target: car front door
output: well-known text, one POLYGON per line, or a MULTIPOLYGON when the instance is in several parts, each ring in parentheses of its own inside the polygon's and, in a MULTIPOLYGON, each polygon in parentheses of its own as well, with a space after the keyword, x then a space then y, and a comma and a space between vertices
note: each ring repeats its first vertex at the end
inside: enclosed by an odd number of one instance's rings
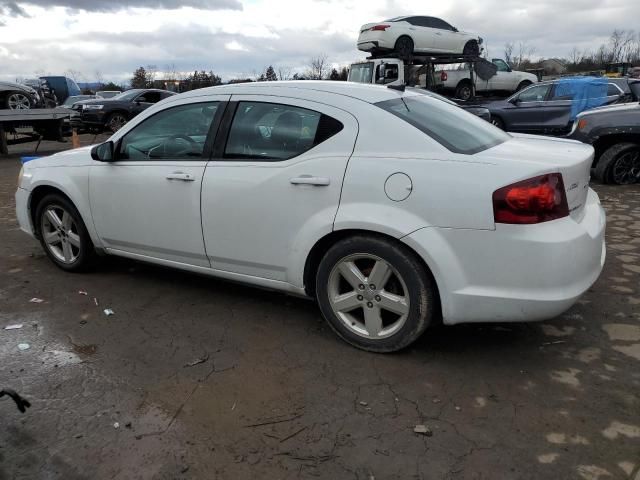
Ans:
POLYGON ((355 144, 358 128, 356 120, 350 113, 327 105, 299 99, 253 95, 247 96, 233 95, 222 125, 227 125, 226 142, 217 142, 214 155, 205 172, 202 191, 203 231, 207 254, 214 269, 302 286, 302 278, 293 278, 287 273, 296 256, 305 253, 310 239, 318 239, 331 231, 338 206, 345 169, 355 144))
POLYGON ((90 204, 94 225, 103 245, 114 253, 150 259, 157 259, 202 267, 210 267, 205 251, 202 235, 200 207, 200 191, 205 168, 211 152, 213 139, 229 95, 213 95, 194 99, 176 106, 170 106, 145 119, 117 137, 114 162, 94 164, 90 170, 89 188, 90 204))
MULTIPOLYGON (((492 62, 497 68, 496 75, 488 79, 486 90, 493 91, 514 91, 515 87, 512 86, 512 81, 513 75, 511 75, 511 69, 505 61, 500 59, 493 59, 492 62)), ((477 81, 481 83, 481 80, 477 81)))
POLYGON ((508 104, 503 113, 503 120, 508 131, 521 132, 540 132, 544 130, 545 105, 547 105, 548 96, 551 89, 551 84, 539 84, 525 89, 520 92, 509 99, 508 104))

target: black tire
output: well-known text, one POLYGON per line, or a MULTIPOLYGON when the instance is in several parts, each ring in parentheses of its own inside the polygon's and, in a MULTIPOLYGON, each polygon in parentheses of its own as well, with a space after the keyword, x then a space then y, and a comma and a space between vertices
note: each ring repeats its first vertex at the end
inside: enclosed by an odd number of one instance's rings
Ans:
POLYGON ((594 174, 595 178, 602 183, 609 184, 632 184, 640 182, 640 145, 630 142, 614 144, 604 152, 597 161, 594 174), (625 166, 622 162, 631 162, 630 168, 625 166))
POLYGON ((503 121, 500 117, 493 115, 491 115, 490 123, 499 128, 503 130, 505 130, 505 126, 503 121))
POLYGON ((406 36, 401 36, 396 41, 394 49, 395 51, 401 59, 408 59, 412 57, 414 50, 414 42, 410 37, 406 36))
POLYGON ((116 111, 110 114, 107 118, 105 124, 105 128, 110 131, 114 133, 124 126, 128 120, 127 115, 123 112, 116 111))
POLYGON ((465 45, 463 49, 463 55, 468 56, 479 56, 480 54, 480 48, 478 42, 475 40, 469 40, 465 45))
POLYGON ((455 93, 456 98, 463 100, 469 100, 473 95, 473 90, 471 82, 467 80, 463 80, 457 85, 455 93))
POLYGON ((517 88, 516 91, 520 91, 529 86, 532 85, 532 82, 527 80, 521 81, 517 88))
MULTIPOLYGON (((429 272, 425 270, 419 258, 407 248, 380 237, 359 235, 341 240, 328 250, 321 261, 316 276, 316 295, 319 306, 323 315, 337 335, 350 344, 363 350, 380 353, 392 352, 405 348, 419 338, 439 312, 438 297, 434 281, 429 272), (358 300, 363 304, 347 312, 349 318, 340 318, 334 311, 330 297, 333 293, 332 280, 334 273, 343 262, 362 255, 374 257, 391 267, 392 272, 383 285, 377 285, 378 291, 372 290, 368 299, 358 295, 358 300), (404 298, 408 298, 407 313, 389 321, 390 327, 381 323, 381 334, 385 328, 389 334, 383 338, 369 338, 368 332, 356 333, 357 328, 366 329, 364 320, 356 326, 356 316, 365 317, 365 308, 373 306, 381 317, 388 312, 373 303, 382 301, 379 296, 387 293, 399 294, 404 298), (398 327, 394 327, 396 320, 398 327)), ((369 267, 364 287, 361 291, 366 295, 370 288, 375 288, 368 283, 373 267, 369 267)), ((346 285, 350 295, 361 292, 347 282, 346 285)), ((356 259, 353 263, 363 261, 377 261, 368 259, 356 259)), ((366 266, 362 271, 362 276, 366 271, 366 266)), ((340 295, 345 295, 340 292, 335 292, 340 295)))
MULTIPOLYGON (((50 259, 60 268, 69 272, 79 272, 88 270, 95 265, 97 257, 94 246, 88 233, 85 225, 78 211, 72 203, 65 197, 59 194, 48 194, 38 204, 36 208, 35 219, 35 224, 42 248, 50 259), (73 229, 75 234, 79 237, 79 247, 76 258, 70 262, 61 261, 52 250, 45 240, 44 228, 45 222, 44 216, 50 208, 58 208, 68 213, 73 221, 73 226, 68 229, 73 229)), ((70 242, 68 233, 65 240, 70 242)))

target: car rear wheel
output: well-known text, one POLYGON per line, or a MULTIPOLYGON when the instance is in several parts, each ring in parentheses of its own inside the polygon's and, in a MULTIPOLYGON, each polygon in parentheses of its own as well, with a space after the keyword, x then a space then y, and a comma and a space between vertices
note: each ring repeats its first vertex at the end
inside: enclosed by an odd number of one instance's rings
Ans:
POLYGON ((464 81, 459 83, 456 89, 456 93, 455 94, 457 99, 464 100, 468 100, 472 97, 473 93, 471 82, 467 81, 464 81))
POLYGON ((596 165, 594 177, 602 183, 609 183, 623 185, 627 185, 640 182, 640 145, 633 143, 621 143, 612 146, 601 155, 596 165))
POLYGON ((464 45, 463 51, 463 55, 470 55, 477 56, 480 54, 480 50, 478 42, 476 40, 472 40, 468 42, 464 45))
POLYGON ((6 96, 5 101, 5 105, 7 109, 14 110, 22 110, 31 109, 32 106, 30 98, 26 94, 19 92, 11 92, 6 96))
POLYGON ((107 120, 106 125, 108 129, 115 133, 124 126, 127 122, 127 118, 124 114, 119 112, 115 112, 110 115, 107 120))
POLYGON ((328 250, 321 262, 316 276, 316 295, 322 313, 336 333, 347 342, 361 349, 374 352, 390 352, 400 350, 415 341, 425 330, 437 312, 437 296, 432 278, 412 252, 388 240, 375 237, 356 236, 340 241, 328 250))
POLYGON ((396 41, 395 46, 395 50, 399 57, 403 59, 408 59, 413 55, 414 47, 414 42, 410 37, 406 36, 402 36, 396 41))
POLYGON ((48 257, 60 268, 67 271, 74 272, 86 270, 94 264, 96 256, 94 247, 80 214, 71 202, 61 195, 51 194, 44 197, 38 204, 35 216, 41 244, 48 257))

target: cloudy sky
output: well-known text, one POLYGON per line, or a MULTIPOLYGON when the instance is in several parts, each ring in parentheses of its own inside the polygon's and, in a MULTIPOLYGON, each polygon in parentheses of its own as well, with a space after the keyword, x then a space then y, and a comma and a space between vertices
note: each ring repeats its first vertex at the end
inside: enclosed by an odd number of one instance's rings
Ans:
POLYGON ((477 33, 486 40, 490 56, 502 56, 504 42, 525 41, 534 46, 539 56, 567 56, 572 48, 595 48, 606 40, 614 29, 635 29, 640 13, 640 0, 507 0, 451 0, 446 2, 431 0, 152 0, 0 0, 0 79, 11 80, 43 73, 60 74, 70 70, 80 72, 79 81, 95 81, 98 70, 104 79, 118 82, 128 79, 136 66, 155 65, 160 72, 173 64, 179 72, 210 68, 225 79, 257 75, 268 65, 302 71, 312 56, 326 54, 333 64, 346 64, 365 57, 355 46, 359 25, 405 14, 438 15, 462 30, 477 33))

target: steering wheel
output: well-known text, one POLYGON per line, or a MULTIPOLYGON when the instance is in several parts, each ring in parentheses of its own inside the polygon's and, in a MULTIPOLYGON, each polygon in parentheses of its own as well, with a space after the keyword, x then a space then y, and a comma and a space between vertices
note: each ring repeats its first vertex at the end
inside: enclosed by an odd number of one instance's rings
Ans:
POLYGON ((197 142, 187 135, 179 134, 164 139, 162 145, 164 155, 179 156, 187 156, 192 153, 200 155, 197 142), (179 147, 180 141, 186 142, 186 145, 183 145, 181 149, 173 150, 174 148, 179 147))

